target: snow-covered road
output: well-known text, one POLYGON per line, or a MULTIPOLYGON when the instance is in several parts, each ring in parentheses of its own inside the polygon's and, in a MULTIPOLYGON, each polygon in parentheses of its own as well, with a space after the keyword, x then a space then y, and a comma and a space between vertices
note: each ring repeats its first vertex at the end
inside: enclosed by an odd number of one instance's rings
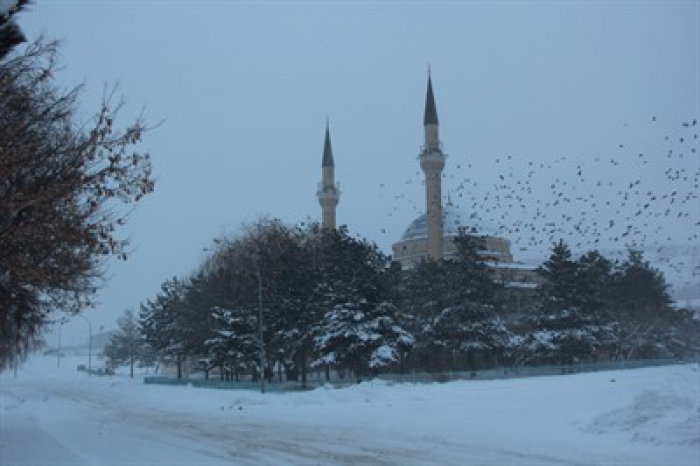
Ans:
POLYGON ((345 389, 321 389, 310 392, 262 395, 246 391, 224 391, 147 385, 122 377, 99 378, 55 367, 55 361, 38 358, 22 369, 16 379, 10 374, 0 375, 0 465, 137 465, 324 464, 495 464, 520 465, 621 464, 700 465, 700 378, 697 365, 527 379, 423 385, 367 383, 345 389))

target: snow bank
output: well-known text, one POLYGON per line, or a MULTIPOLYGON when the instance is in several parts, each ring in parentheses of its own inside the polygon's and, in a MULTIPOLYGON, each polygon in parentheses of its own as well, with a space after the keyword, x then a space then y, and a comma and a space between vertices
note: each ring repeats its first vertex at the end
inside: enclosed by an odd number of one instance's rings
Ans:
POLYGON ((89 377, 75 370, 78 360, 56 369, 56 359, 36 358, 13 378, 11 373, 0 376, 1 427, 0 454, 12 464, 26 463, 45 464, 52 453, 66 464, 433 464, 585 464, 700 465, 699 375, 698 364, 525 379, 453 382, 444 384, 396 384, 372 381, 341 389, 324 387, 308 392, 267 393, 199 389, 185 386, 154 386, 124 377, 89 377))
POLYGON ((664 389, 648 388, 635 395, 629 405, 603 413, 595 417, 587 426, 588 431, 600 434, 612 432, 622 432, 635 441, 660 445, 686 445, 700 449, 700 407, 697 387, 698 381, 698 366, 688 366, 686 371, 681 371, 670 374, 664 389), (696 390, 689 389, 695 384, 696 390))

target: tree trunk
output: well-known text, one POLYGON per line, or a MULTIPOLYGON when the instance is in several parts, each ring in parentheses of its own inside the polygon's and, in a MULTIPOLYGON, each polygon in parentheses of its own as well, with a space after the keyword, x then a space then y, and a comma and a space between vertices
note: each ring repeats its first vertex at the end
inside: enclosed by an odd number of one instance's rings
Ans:
POLYGON ((299 380, 298 367, 292 363, 293 364, 286 364, 284 365, 286 377, 287 382, 288 381, 297 381, 299 380))
POLYGON ((304 354, 301 359, 302 382, 302 388, 306 389, 307 387, 307 375, 308 371, 307 364, 307 359, 305 354, 304 354))
POLYGON ((132 339, 129 343, 130 363, 130 378, 134 379, 133 378, 134 374, 134 368, 135 352, 134 343, 132 339))

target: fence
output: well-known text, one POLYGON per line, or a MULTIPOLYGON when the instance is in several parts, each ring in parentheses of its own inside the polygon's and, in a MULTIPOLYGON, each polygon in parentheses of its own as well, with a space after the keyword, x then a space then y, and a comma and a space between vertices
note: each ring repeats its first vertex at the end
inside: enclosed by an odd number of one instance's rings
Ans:
MULTIPOLYGON (((184 378, 180 379, 168 377, 162 377, 153 376, 144 378, 144 383, 149 384, 179 386, 190 386, 198 388, 223 389, 226 390, 260 390, 260 385, 259 381, 253 381, 249 379, 234 381, 225 381, 213 378, 209 379, 197 378, 184 378)), ((265 392, 282 392, 304 390, 301 386, 300 382, 265 382, 265 392)), ((313 385, 309 384, 309 388, 314 388, 318 385, 313 385)))
POLYGON ((661 359, 653 359, 649 360, 639 360, 609 361, 593 363, 587 363, 568 365, 553 365, 506 367, 500 367, 474 371, 467 371, 434 373, 394 374, 380 374, 377 379, 398 383, 407 382, 422 383, 451 381, 458 380, 489 380, 528 377, 562 375, 614 370, 622 370, 671 365, 698 362, 694 360, 661 359))
MULTIPOLYGON (((503 367, 472 371, 463 371, 432 373, 426 372, 415 372, 403 374, 380 374, 371 379, 385 381, 391 383, 436 383, 460 380, 490 380, 529 377, 575 374, 590 372, 644 368, 678 364, 697 363, 697 360, 657 359, 650 360, 627 360, 568 365, 529 366, 513 367, 503 367)), ((146 377, 143 381, 147 384, 182 386, 187 385, 200 388, 235 390, 259 390, 259 382, 248 379, 237 381, 224 381, 216 379, 191 378, 185 379, 179 379, 167 377, 146 377)), ((290 381, 280 382, 266 382, 265 390, 269 392, 282 392, 314 389, 326 385, 330 385, 336 388, 346 387, 358 383, 358 379, 351 377, 339 378, 336 374, 328 382, 322 372, 312 374, 307 381, 306 388, 302 387, 301 382, 290 381)))

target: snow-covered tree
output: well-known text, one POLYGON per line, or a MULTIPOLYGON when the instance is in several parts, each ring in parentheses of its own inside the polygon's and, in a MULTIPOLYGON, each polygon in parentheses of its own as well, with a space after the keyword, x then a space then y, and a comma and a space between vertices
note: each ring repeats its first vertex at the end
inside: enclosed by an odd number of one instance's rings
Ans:
POLYGON ((626 260, 617 266, 596 251, 589 252, 574 261, 567 246, 561 240, 553 249, 552 254, 539 270, 548 282, 540 289, 538 314, 528 322, 530 331, 526 340, 526 354, 545 360, 570 361, 574 359, 593 359, 602 355, 615 358, 668 357, 674 354, 673 348, 677 349, 693 347, 689 340, 679 339, 670 335, 686 335, 675 330, 679 316, 672 312, 668 287, 662 273, 645 261, 641 251, 630 249, 626 260))
POLYGON ((318 278, 312 258, 315 243, 308 230, 281 226, 276 228, 262 231, 258 238, 263 254, 259 256, 265 294, 268 300, 269 320, 266 325, 268 332, 268 359, 270 363, 276 363, 284 368, 288 380, 301 380, 302 386, 306 387, 309 360, 312 348, 311 328, 318 318, 317 309, 309 303, 318 278))
POLYGON ((580 308, 573 308, 539 314, 528 318, 530 331, 524 336, 519 349, 517 359, 518 364, 548 363, 567 364, 584 361, 588 362, 595 361, 601 357, 607 359, 612 355, 619 338, 619 325, 610 318, 606 313, 585 311, 580 308))
POLYGON ((259 351, 258 330, 256 312, 247 310, 235 310, 215 307, 210 310, 213 322, 212 336, 204 342, 208 357, 220 368, 220 374, 222 378, 234 377, 237 381, 241 370, 250 370, 259 371, 259 351))
POLYGON ((449 369, 473 369, 480 364, 476 360, 481 358, 483 363, 492 363, 501 357, 509 355, 519 342, 518 338, 507 328, 503 319, 491 307, 469 302, 468 303, 444 308, 441 312, 430 320, 424 331, 422 340, 425 347, 429 351, 434 362, 432 369, 444 370, 449 369))
POLYGON ((402 314, 395 305, 386 302, 390 296, 394 270, 390 268, 389 258, 380 251, 376 244, 351 236, 345 228, 326 230, 312 227, 311 231, 316 239, 313 258, 317 281, 308 303, 318 317, 313 328, 313 340, 316 357, 313 365, 350 369, 360 376, 366 374, 370 367, 374 370, 386 365, 395 364, 402 366, 408 351, 413 344, 400 336, 410 333, 405 329, 402 314), (391 328, 403 333, 394 335, 391 328), (340 336, 343 328, 349 333, 340 336), (386 339, 386 346, 379 350, 383 346, 382 339, 386 339), (370 327, 375 328, 373 332, 368 331, 370 327), (364 337, 372 335, 370 339, 364 337))
POLYGON ((315 321, 315 308, 308 303, 317 282, 317 276, 312 258, 313 239, 305 229, 287 226, 278 220, 264 219, 256 223, 245 226, 240 236, 216 240, 217 247, 207 267, 209 276, 219 275, 225 283, 226 291, 215 306, 231 309, 244 309, 252 311, 257 317, 260 297, 262 298, 266 360, 265 374, 268 379, 272 377, 272 369, 275 363, 284 367, 288 379, 295 380, 300 376, 305 380, 311 346, 310 327, 315 321))
POLYGON ((534 314, 524 320, 526 330, 518 358, 520 364, 533 363, 572 363, 576 361, 589 361, 604 357, 610 357, 619 337, 619 325, 611 306, 612 263, 596 251, 590 251, 575 260, 567 245, 562 240, 554 244, 550 257, 537 271, 547 280, 538 290, 538 301, 534 314))
POLYGON ((214 356, 210 354, 205 344, 207 340, 213 337, 213 317, 211 309, 217 306, 227 304, 226 293, 226 284, 218 270, 205 271, 201 268, 188 280, 184 292, 184 313, 181 317, 182 324, 185 328, 181 334, 188 353, 198 369, 203 370, 207 379, 209 376, 209 372, 220 363, 214 356))
POLYGON ((314 362, 315 367, 330 364, 337 367, 351 370, 358 379, 374 373, 380 369, 389 366, 401 366, 414 343, 414 338, 405 328, 405 319, 397 307, 387 302, 375 303, 365 301, 337 305, 325 314, 316 327, 314 340, 317 358, 314 362))
POLYGON ((154 353, 164 360, 176 364, 178 372, 178 378, 182 378, 182 366, 188 354, 186 331, 188 331, 186 324, 187 309, 186 304, 186 284, 181 280, 174 278, 163 283, 160 291, 154 300, 147 300, 141 306, 139 321, 140 330, 146 343, 154 353))
POLYGON ((404 273, 404 279, 401 283, 401 305, 415 318, 413 330, 417 340, 415 356, 419 365, 432 370, 442 370, 460 367, 473 367, 477 364, 476 359, 494 359, 504 354, 512 345, 513 335, 509 332, 499 314, 499 296, 500 286, 491 279, 486 262, 489 258, 483 255, 484 249, 483 240, 474 233, 463 232, 455 240, 457 251, 455 259, 439 261, 426 260, 404 273))

